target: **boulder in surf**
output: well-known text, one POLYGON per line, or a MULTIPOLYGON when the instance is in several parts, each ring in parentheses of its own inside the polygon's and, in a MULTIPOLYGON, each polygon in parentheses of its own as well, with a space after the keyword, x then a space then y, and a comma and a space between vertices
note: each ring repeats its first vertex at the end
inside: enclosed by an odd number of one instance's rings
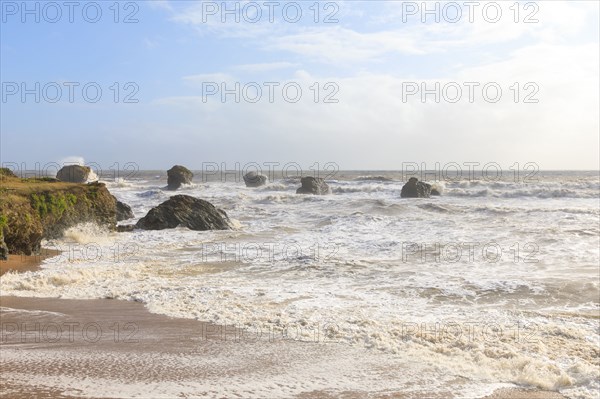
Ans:
POLYGON ((226 213, 222 210, 215 207, 207 201, 186 195, 176 195, 149 211, 147 215, 140 219, 136 224, 136 228, 147 230, 160 230, 178 227, 179 226, 186 227, 192 230, 223 230, 230 229, 232 225, 226 213))
POLYGON ((167 171, 168 180, 167 183, 167 190, 175 190, 179 188, 183 184, 191 184, 192 182, 193 174, 190 170, 183 166, 179 165, 176 165, 167 171))
POLYGON ((402 187, 401 194, 401 198, 429 198, 431 194, 431 185, 427 183, 421 182, 415 177, 411 177, 407 183, 402 187))
POLYGON ((296 194, 306 194, 323 195, 330 194, 331 192, 330 188, 326 182, 321 178, 317 178, 309 176, 301 178, 301 182, 302 186, 296 190, 296 194))
POLYGON ((62 167, 58 172, 56 176, 57 179, 63 182, 78 183, 86 183, 90 175, 91 171, 90 167, 77 165, 68 165, 62 167))
POLYGON ((262 186, 267 184, 268 179, 265 175, 259 174, 253 171, 246 173, 243 177, 246 187, 257 187, 262 186))

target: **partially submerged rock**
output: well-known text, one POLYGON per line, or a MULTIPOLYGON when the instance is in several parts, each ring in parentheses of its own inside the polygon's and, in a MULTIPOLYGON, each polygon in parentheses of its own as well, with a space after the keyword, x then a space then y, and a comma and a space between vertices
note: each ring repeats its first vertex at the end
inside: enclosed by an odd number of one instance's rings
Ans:
POLYGON ((310 194, 321 195, 330 194, 331 190, 324 180, 325 179, 308 176, 302 178, 301 181, 302 186, 296 190, 296 194, 310 194))
POLYGON ((57 179, 64 182, 77 183, 85 183, 87 182, 91 172, 90 168, 86 166, 74 165, 68 165, 61 168, 58 172, 56 176, 57 179))
POLYGON ((179 165, 176 165, 167 171, 168 180, 167 185, 167 190, 175 190, 179 188, 183 184, 192 184, 193 174, 190 170, 183 166, 179 165))
POLYGON ((186 195, 175 195, 158 206, 150 210, 146 216, 142 218, 137 222, 136 227, 145 230, 159 230, 173 228, 180 226, 186 227, 192 230, 223 230, 231 228, 231 223, 228 217, 224 211, 216 208, 207 201, 186 195))
POLYGON ((246 185, 246 187, 258 187, 267 184, 268 179, 265 175, 259 174, 253 171, 251 171, 244 175, 243 178, 246 185))
POLYGON ((415 177, 411 177, 407 183, 402 187, 401 194, 401 198, 429 198, 431 194, 431 185, 427 183, 421 182, 415 177))

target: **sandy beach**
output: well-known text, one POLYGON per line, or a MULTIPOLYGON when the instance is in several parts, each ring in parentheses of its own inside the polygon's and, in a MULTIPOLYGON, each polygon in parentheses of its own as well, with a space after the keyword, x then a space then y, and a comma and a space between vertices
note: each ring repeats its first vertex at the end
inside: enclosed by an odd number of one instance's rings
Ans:
MULTIPOLYGON (((213 325, 193 320, 177 319, 149 313, 142 304, 112 300, 77 300, 0 297, 2 332, 0 373, 3 377, 0 383, 1 397, 14 398, 47 397, 60 398, 94 397, 94 386, 103 386, 104 395, 97 397, 171 397, 167 391, 161 391, 160 385, 178 385, 189 397, 232 397, 224 392, 238 385, 245 385, 253 379, 267 381, 273 377, 273 394, 277 389, 277 376, 287 374, 310 364, 331 362, 331 349, 321 345, 287 341, 275 342, 236 340, 236 334, 232 331, 224 338, 213 325), (199 384, 198 388, 208 381, 219 381, 224 385, 213 385, 212 390, 194 389, 194 381, 199 384)), ((341 391, 334 389, 311 390, 291 396, 297 398, 451 398, 447 392, 433 392, 429 395, 414 395, 390 391, 371 391, 365 386, 365 390, 341 391)), ((564 397, 554 392, 512 388, 498 390, 484 399, 556 399, 564 397)), ((337 347, 338 354, 347 359, 351 352, 337 347)), ((245 397, 262 397, 248 390, 245 397)))
MULTIPOLYGON (((345 363, 357 372, 355 378, 376 378, 373 372, 361 373, 361 365, 372 361, 367 351, 341 345, 258 338, 237 329, 225 328, 195 320, 174 318, 150 313, 141 303, 112 300, 80 300, 0 296, 1 335, 0 340, 0 396, 8 398, 68 398, 91 397, 114 398, 124 397, 153 398, 170 398, 177 390, 184 397, 238 397, 241 391, 244 397, 347 398, 456 398, 448 392, 432 392, 426 395, 386 390, 371 390, 367 382, 359 389, 340 389, 336 382, 319 379, 318 370, 345 363)), ((554 392, 515 388, 501 388, 481 399, 557 399, 565 397, 554 392)), ((41 257, 12 257, 11 262, 4 262, 5 269, 24 271, 38 268, 41 257)), ((380 370, 382 376, 402 372, 402 370, 380 370)))

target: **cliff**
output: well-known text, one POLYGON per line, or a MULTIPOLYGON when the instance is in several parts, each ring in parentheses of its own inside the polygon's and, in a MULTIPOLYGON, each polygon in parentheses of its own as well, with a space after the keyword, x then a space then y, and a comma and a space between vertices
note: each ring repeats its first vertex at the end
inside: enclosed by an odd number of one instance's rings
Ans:
POLYGON ((116 202, 103 183, 82 184, 61 182, 55 179, 47 178, 37 178, 22 179, 17 177, 7 169, 0 168, 0 246, 3 239, 7 246, 10 254, 24 254, 29 255, 39 250, 42 239, 59 238, 65 230, 79 223, 93 222, 114 230, 116 223, 116 202))

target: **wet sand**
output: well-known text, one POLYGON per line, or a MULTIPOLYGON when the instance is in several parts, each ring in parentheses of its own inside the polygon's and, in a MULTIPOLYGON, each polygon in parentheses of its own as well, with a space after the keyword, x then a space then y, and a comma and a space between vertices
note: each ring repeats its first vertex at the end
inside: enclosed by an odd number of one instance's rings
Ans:
POLYGON ((60 251, 48 249, 42 249, 39 254, 30 256, 24 255, 9 255, 9 260, 0 260, 0 276, 10 271, 18 272, 33 271, 38 270, 42 261, 47 258, 60 254, 60 251))
MULTIPOLYGON (((132 397, 152 398, 183 397, 285 397, 309 399, 318 398, 454 398, 449 392, 433 392, 427 395, 395 391, 369 389, 369 379, 381 377, 367 374, 377 357, 370 359, 368 353, 347 349, 342 345, 327 345, 294 341, 271 341, 260 339, 239 339, 241 330, 231 329, 225 333, 216 326, 194 320, 172 318, 148 312, 141 303, 112 300, 78 300, 12 297, 0 297, 0 319, 2 324, 0 342, 0 396, 13 398, 132 397), (318 377, 325 371, 347 363, 353 364, 351 369, 364 376, 366 383, 346 390, 334 380, 318 377), (365 371, 355 366, 364 364, 365 371)), ((564 397, 556 393, 519 389, 501 389, 485 399, 556 399, 564 397)), ((395 370, 385 370, 386 376, 395 370)))
MULTIPOLYGON (((335 398, 445 399, 455 397, 449 392, 407 393, 396 390, 369 389, 368 382, 350 389, 320 376, 320 371, 349 364, 349 370, 358 370, 357 377, 380 378, 359 369, 364 365, 376 371, 377 355, 361 349, 350 349, 342 345, 324 345, 320 343, 272 339, 246 333, 240 329, 222 327, 194 320, 173 318, 151 313, 140 303, 111 300, 80 300, 0 296, 0 397, 20 399, 31 398, 74 398, 87 397, 110 398, 133 397, 149 398, 192 397, 286 397, 302 399, 335 398)), ((22 272, 38 270, 43 259, 56 255, 56 251, 44 250, 40 256, 13 256, 7 261, 0 262, 0 275, 10 271, 22 272)), ((554 392, 524 389, 509 388, 497 390, 485 399, 559 399, 564 397, 554 392)), ((403 372, 400 364, 397 370, 385 370, 380 373, 386 377, 395 372, 400 376, 403 372)))

